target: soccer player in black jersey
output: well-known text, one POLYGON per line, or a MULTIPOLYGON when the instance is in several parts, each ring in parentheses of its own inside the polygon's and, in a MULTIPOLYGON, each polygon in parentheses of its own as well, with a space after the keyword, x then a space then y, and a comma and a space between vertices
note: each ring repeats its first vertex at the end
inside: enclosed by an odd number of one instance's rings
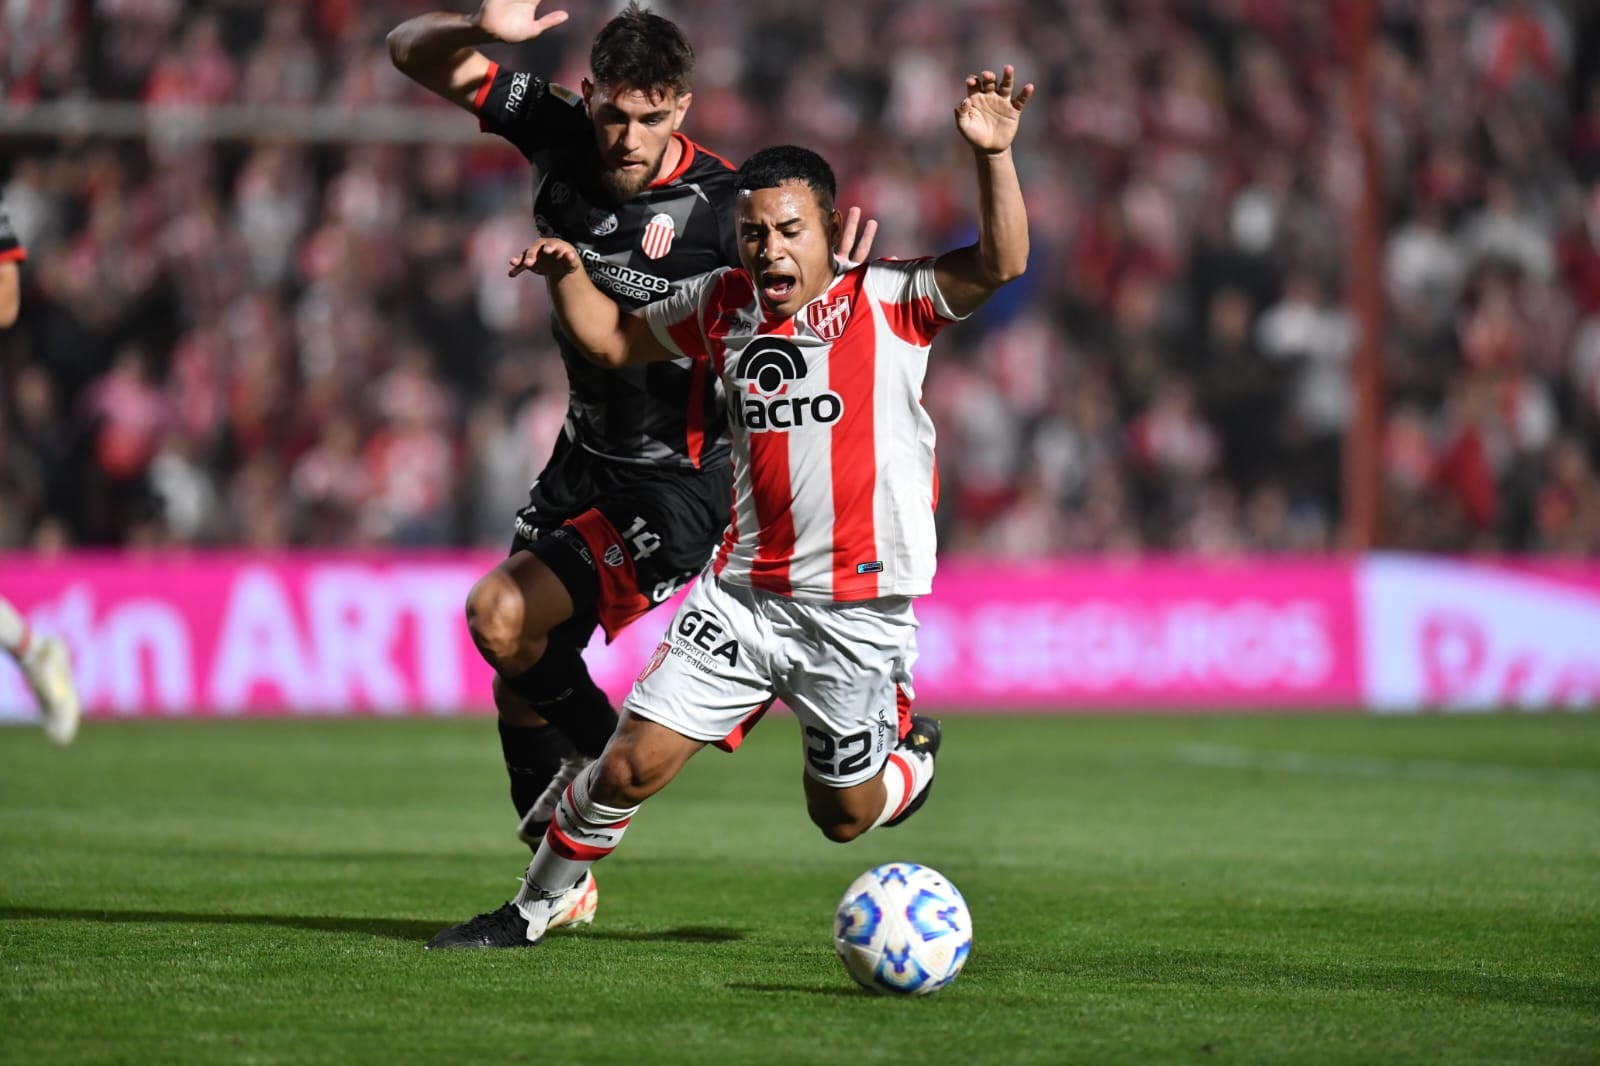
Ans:
MULTIPOLYGON (((725 407, 715 378, 687 361, 611 372, 596 368, 552 322, 572 390, 564 432, 516 520, 510 556, 473 586, 466 615, 475 644, 492 667, 500 736, 522 840, 537 849, 565 785, 605 747, 618 715, 588 673, 581 654, 597 624, 610 636, 688 583, 705 563, 728 520, 731 488, 725 407)), ((426 13, 399 25, 387 37, 393 63, 413 80, 479 117, 481 129, 510 140, 540 172, 533 217, 538 233, 574 243, 596 285, 629 311, 665 296, 672 283, 738 261, 732 230, 733 168, 678 131, 691 102, 692 49, 677 25, 632 3, 599 32, 590 51, 590 75, 577 93, 528 72, 505 70, 475 49, 484 43, 523 43, 568 20, 563 10, 540 15, 538 0, 485 0, 476 14, 426 13)), ((862 260, 869 252, 874 223, 857 230, 859 212, 850 211, 838 254, 862 260)), ((576 887, 557 924, 591 921, 596 898, 592 878, 576 887)), ((481 946, 526 940, 488 932, 481 946)), ((516 920, 510 904, 483 918, 516 920)))

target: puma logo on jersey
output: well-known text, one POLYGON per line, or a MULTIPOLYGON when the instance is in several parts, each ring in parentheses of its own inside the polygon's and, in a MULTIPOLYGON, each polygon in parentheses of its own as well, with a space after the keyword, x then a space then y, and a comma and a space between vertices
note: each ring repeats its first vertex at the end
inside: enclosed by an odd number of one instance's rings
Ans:
POLYGON ((736 377, 743 385, 743 396, 730 403, 730 418, 737 426, 752 431, 785 431, 807 425, 832 424, 843 415, 843 399, 834 391, 825 389, 813 395, 788 396, 790 384, 806 377, 807 369, 805 358, 798 346, 780 337, 759 337, 746 347, 737 364, 736 377))
POLYGON ((507 97, 504 107, 504 113, 509 116, 518 114, 530 86, 531 80, 531 74, 520 72, 513 75, 509 85, 507 97))

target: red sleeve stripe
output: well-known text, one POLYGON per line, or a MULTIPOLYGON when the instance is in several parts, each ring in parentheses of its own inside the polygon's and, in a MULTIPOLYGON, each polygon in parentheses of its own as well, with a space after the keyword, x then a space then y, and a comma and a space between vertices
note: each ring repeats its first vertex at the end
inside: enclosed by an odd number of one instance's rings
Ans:
POLYGON ((27 253, 25 247, 17 246, 18 247, 0 250, 0 263, 7 262, 19 262, 27 259, 27 253))
POLYGON ((497 62, 491 61, 483 80, 474 97, 472 106, 474 111, 480 114, 492 89, 500 68, 497 62))

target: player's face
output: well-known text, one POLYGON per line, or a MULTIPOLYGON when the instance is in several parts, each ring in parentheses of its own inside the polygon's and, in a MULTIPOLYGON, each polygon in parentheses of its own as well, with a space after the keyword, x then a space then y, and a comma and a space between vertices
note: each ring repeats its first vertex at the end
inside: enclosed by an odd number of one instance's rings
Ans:
POLYGON ((609 86, 599 86, 585 80, 583 84, 584 97, 593 123, 602 164, 601 182, 617 202, 629 201, 659 176, 674 132, 681 125, 693 95, 671 91, 653 94, 617 83, 609 86))
POLYGON ((773 188, 740 192, 738 201, 737 220, 741 264, 755 281, 764 308, 787 318, 824 291, 834 278, 833 244, 842 221, 838 211, 825 212, 814 191, 801 181, 790 181, 773 188))

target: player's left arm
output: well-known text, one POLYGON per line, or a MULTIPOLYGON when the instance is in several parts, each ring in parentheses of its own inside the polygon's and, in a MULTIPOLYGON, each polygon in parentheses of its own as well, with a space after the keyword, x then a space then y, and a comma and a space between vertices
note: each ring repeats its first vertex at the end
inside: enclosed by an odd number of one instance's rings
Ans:
POLYGON ((992 70, 966 77, 966 96, 954 110, 958 129, 972 149, 977 172, 979 195, 979 242, 944 254, 935 261, 935 281, 950 310, 960 318, 973 312, 1003 285, 1025 273, 1029 251, 1026 210, 1011 149, 1023 110, 1035 88, 1030 82, 1015 94, 1015 70, 1007 64, 998 79, 992 70))

